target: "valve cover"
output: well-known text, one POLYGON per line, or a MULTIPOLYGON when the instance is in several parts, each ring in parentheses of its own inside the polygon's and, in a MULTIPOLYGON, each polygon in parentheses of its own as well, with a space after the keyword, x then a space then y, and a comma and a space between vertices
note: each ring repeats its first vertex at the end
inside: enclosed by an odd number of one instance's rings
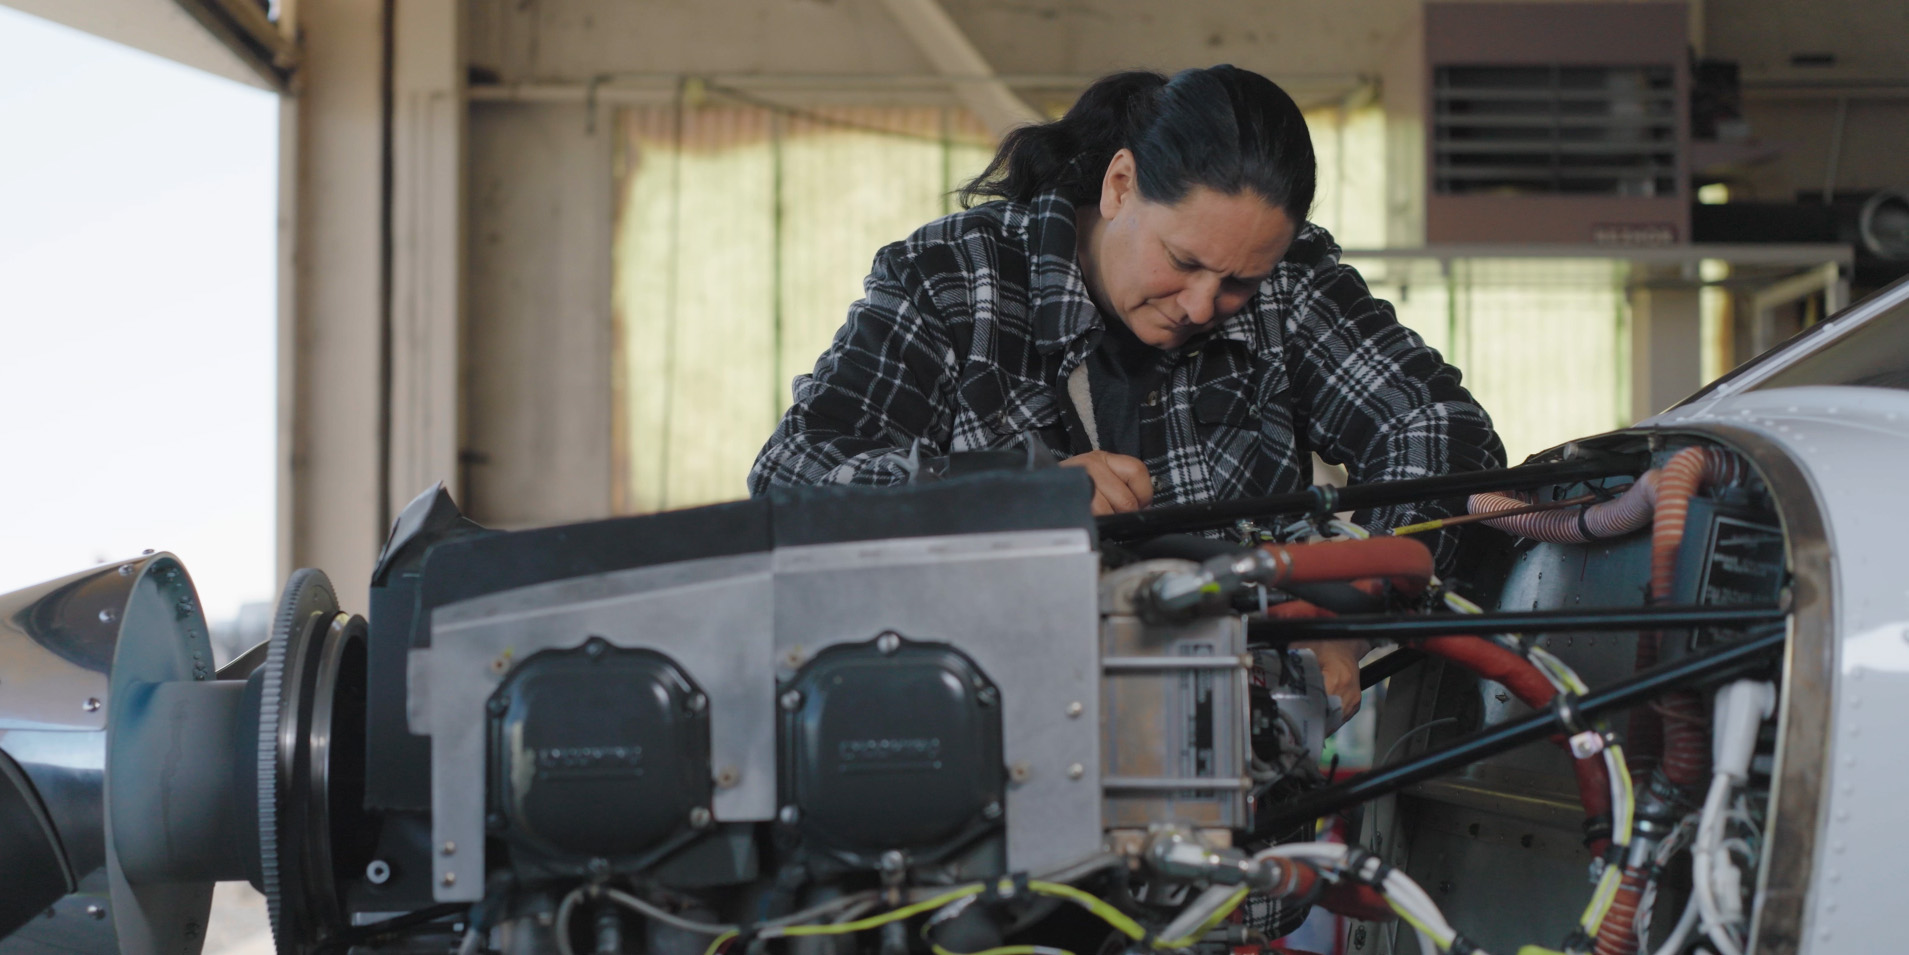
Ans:
POLYGON ((1006 777, 1002 754, 1002 720, 998 689, 965 654, 945 644, 907 641, 891 633, 865 643, 834 646, 817 655, 783 687, 782 751, 785 804, 794 807, 796 825, 806 841, 852 864, 875 865, 885 851, 900 850, 912 861, 930 862, 958 848, 1000 820, 1006 777))
POLYGON ((645 857, 675 835, 708 825, 712 786, 708 698, 668 656, 649 650, 618 648, 595 636, 579 647, 539 652, 517 666, 491 699, 492 826, 501 823, 515 863, 544 862, 564 871, 601 857, 618 869, 642 865, 645 857))

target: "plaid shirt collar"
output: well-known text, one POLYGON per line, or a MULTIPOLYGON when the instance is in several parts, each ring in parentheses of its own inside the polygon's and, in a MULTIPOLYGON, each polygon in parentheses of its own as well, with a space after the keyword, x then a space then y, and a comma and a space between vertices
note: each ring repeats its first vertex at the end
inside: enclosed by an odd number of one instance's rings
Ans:
MULTIPOLYGON (((1045 355, 1064 350, 1080 338, 1103 327, 1103 320, 1090 298, 1078 261, 1078 236, 1075 206, 1056 192, 1046 192, 1026 206, 1012 203, 1013 217, 1003 224, 1024 234, 1030 257, 1030 294, 1036 348, 1045 355)), ((1259 305, 1256 299, 1206 333, 1190 339, 1178 352, 1188 355, 1212 339, 1241 342, 1254 354, 1268 359, 1279 351, 1277 342, 1263 341, 1257 314, 1259 305)), ((1259 294, 1267 294, 1265 284, 1259 294)))

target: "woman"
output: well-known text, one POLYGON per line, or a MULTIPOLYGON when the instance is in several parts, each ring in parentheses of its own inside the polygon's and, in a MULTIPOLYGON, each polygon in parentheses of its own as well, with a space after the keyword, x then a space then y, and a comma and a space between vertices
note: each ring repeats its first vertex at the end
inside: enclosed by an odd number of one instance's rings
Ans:
MULTIPOLYGON (((792 405, 749 476, 754 493, 776 484, 897 483, 906 480, 910 447, 936 454, 1016 444, 1035 431, 1065 466, 1083 468, 1093 481, 1095 514, 1296 490, 1310 484, 1310 451, 1345 465, 1354 484, 1503 466, 1503 447, 1453 369, 1374 298, 1324 230, 1306 221, 1315 189, 1314 155, 1303 117, 1289 96, 1264 77, 1228 65, 1164 76, 1148 72, 1114 73, 1091 86, 1061 120, 1010 132, 987 169, 962 191, 965 209, 879 251, 865 293, 810 375, 796 378, 792 405)), ((1357 706, 1356 655, 1344 644, 1319 649, 1328 680, 1349 713, 1357 706)), ((1442 515, 1409 505, 1356 516, 1363 523, 1386 528, 1442 515)), ((1452 541, 1440 540, 1441 566, 1450 559, 1452 541)))

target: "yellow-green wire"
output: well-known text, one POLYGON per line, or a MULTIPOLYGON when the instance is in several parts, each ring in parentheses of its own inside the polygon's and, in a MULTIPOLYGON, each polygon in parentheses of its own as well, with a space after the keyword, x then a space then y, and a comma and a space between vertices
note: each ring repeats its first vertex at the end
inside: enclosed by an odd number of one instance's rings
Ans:
MULTIPOLYGON (((981 883, 958 888, 926 900, 854 921, 836 924, 806 925, 765 928, 758 936, 766 938, 850 934, 882 926, 940 908, 966 897, 980 894, 986 888, 981 883)), ((1147 931, 1131 918, 1102 900, 1071 885, 1036 880, 1028 883, 1028 889, 1035 893, 1070 901, 1086 909, 1131 939, 1140 940, 1146 938, 1147 931)), ((1187 940, 1156 940, 1155 947, 1180 948, 1191 944, 1239 905, 1249 892, 1242 887, 1219 912, 1187 940)), ((966 955, 1072 955, 1062 950, 1031 946, 1008 946, 966 955)), ((725 944, 739 935, 731 930, 715 937, 703 954, 714 955, 725 944)), ((936 946, 936 955, 957 955, 943 950, 936 946)), ((1013 883, 1003 880, 1002 889, 1010 888, 1013 883)))
POLYGON ((1036 880, 1028 883, 1029 890, 1039 894, 1066 899, 1081 906, 1133 940, 1140 940, 1146 937, 1147 931, 1131 918, 1099 898, 1070 885, 1036 880))
POLYGON ((1440 950, 1449 950, 1453 939, 1447 938, 1442 938, 1428 926, 1414 916, 1404 907, 1388 895, 1385 899, 1393 911, 1413 929, 1433 940, 1440 950))
POLYGON ((954 952, 932 942, 930 944, 934 955, 1075 955, 1064 949, 1043 946, 1025 945, 1012 945, 995 947, 972 952, 954 952))
MULTIPOLYGON (((964 886, 923 901, 851 922, 828 924, 769 927, 760 932, 758 936, 766 938, 846 934, 863 931, 912 917, 921 913, 942 907, 961 898, 981 893, 985 887, 982 883, 964 886)), ((704 955, 714 955, 724 944, 738 936, 738 932, 730 931, 717 936, 705 950, 704 955)))
POLYGON ((1178 949, 1192 946, 1205 937, 1209 931, 1232 913, 1245 899, 1249 893, 1249 888, 1241 887, 1233 893, 1215 913, 1185 937, 1177 939, 1155 939, 1154 948, 1178 949))

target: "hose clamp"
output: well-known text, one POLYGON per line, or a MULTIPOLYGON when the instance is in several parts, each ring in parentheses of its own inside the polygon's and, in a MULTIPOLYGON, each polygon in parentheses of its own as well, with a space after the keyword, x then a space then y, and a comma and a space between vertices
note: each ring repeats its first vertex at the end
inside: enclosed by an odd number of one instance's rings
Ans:
POLYGON ((1576 694, 1566 691, 1560 691, 1554 697, 1552 703, 1553 714, 1560 724, 1574 739, 1575 751, 1575 738, 1588 733, 1598 738, 1598 750, 1602 749, 1602 737, 1597 735, 1594 729, 1585 723, 1582 712, 1579 707, 1579 698, 1576 694))

